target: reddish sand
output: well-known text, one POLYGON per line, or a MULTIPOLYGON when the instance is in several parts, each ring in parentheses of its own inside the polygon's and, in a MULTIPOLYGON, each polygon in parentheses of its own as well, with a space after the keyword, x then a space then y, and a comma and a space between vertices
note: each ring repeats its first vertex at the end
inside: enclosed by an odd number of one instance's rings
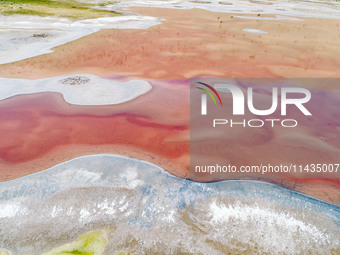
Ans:
POLYGON ((188 78, 201 75, 232 77, 339 77, 340 58, 338 57, 340 41, 340 20, 332 20, 312 18, 306 18, 302 21, 279 20, 275 21, 241 19, 225 13, 215 13, 199 9, 187 10, 181 10, 150 8, 129 8, 134 12, 167 19, 161 24, 146 30, 104 30, 56 48, 54 53, 36 57, 26 60, 1 66, 0 77, 16 77, 37 78, 84 72, 100 75, 121 74, 130 77, 137 77, 159 79, 177 79, 188 78), (242 32, 244 28, 260 29, 269 32, 263 35, 242 32))
MULTIPOLYGON (((148 15, 166 18, 163 24, 146 30, 105 30, 56 48, 53 53, 6 65, 0 67, 0 77, 38 78, 75 73, 90 73, 103 76, 118 75, 146 79, 172 80, 204 75, 223 77, 340 77, 340 60, 337 56, 340 43, 340 34, 333 32, 338 30, 340 21, 308 18, 303 21, 257 21, 236 18, 229 14, 213 13, 202 10, 177 10, 146 8, 131 8, 131 10, 148 15), (242 28, 253 28, 268 31, 267 36, 242 32, 242 28)), ((0 181, 8 180, 35 172, 80 155, 99 153, 115 153, 135 157, 149 161, 180 177, 189 177, 189 87, 187 83, 179 81, 171 82, 151 80, 153 88, 149 93, 130 102, 113 106, 95 106, 89 107, 68 105, 59 94, 47 93, 14 97, 0 102, 0 181)), ((340 181, 330 179, 292 180, 269 180, 335 204, 340 204, 340 181)), ((308 129, 308 123, 304 123, 303 129, 298 132, 301 136, 305 132, 315 137, 326 136, 333 139, 337 132, 337 124, 331 111, 330 116, 334 126, 320 129, 327 119, 317 120, 319 129, 308 129)), ((305 137, 300 136, 304 145, 295 147, 307 160, 318 156, 318 150, 308 148, 305 137)), ((279 139, 273 134, 269 134, 272 141, 285 153, 296 154, 290 145, 279 139)), ((333 148, 338 148, 339 140, 335 139, 328 142, 333 148)), ((321 89, 337 89, 332 86, 320 86, 316 84, 312 86, 321 89)), ((248 149, 249 156, 254 149, 247 142, 243 146, 248 149)), ((261 147, 257 146, 256 150, 261 154, 261 147)), ((207 178, 200 181, 211 181, 207 178)))

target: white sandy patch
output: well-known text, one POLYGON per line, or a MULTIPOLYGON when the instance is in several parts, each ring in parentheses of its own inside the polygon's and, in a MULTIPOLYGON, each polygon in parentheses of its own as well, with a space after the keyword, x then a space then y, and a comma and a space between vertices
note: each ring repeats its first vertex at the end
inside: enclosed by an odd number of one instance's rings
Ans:
POLYGON ((298 21, 303 21, 303 19, 297 18, 286 16, 276 15, 275 17, 251 16, 247 16, 243 15, 241 16, 233 16, 236 18, 246 19, 255 20, 265 20, 270 21, 281 20, 298 21))
POLYGON ((0 100, 18 95, 45 92, 54 92, 61 93, 66 101, 71 104, 80 105, 106 105, 117 104, 129 101, 148 92, 152 87, 147 81, 137 80, 133 80, 126 82, 120 82, 104 79, 93 75, 86 74, 61 76, 50 78, 34 80, 20 79, 0 78, 0 100))
POLYGON ((121 173, 120 175, 122 179, 124 184, 125 184, 127 188, 131 189, 135 189, 137 187, 141 185, 143 185, 143 181, 138 179, 138 172, 136 168, 134 167, 129 167, 131 168, 127 168, 125 172, 121 173))
POLYGON ((267 34, 268 32, 262 30, 256 29, 244 28, 246 29, 243 29, 244 32, 258 34, 267 34))
POLYGON ((24 15, 4 16, 0 15, 0 64, 9 63, 44 54, 52 52, 52 48, 80 38, 103 29, 146 29, 152 26, 160 24, 162 19, 153 17, 136 15, 109 17, 104 17, 100 18, 75 21, 65 18, 29 16, 24 15))
MULTIPOLYGON (((305 222, 295 217, 291 212, 287 211, 269 210, 260 204, 248 205, 240 203, 232 204, 228 205, 215 203, 217 201, 212 201, 209 209, 210 223, 213 225, 217 235, 225 233, 225 228, 234 229, 234 233, 240 230, 234 227, 236 223, 239 229, 247 229, 248 234, 244 234, 238 237, 244 243, 258 243, 262 242, 268 249, 270 254, 296 254, 300 248, 299 240, 308 240, 317 246, 326 246, 332 242, 332 236, 327 234, 324 229, 310 222, 305 222), (285 238, 281 238, 284 232, 285 238), (300 239, 296 240, 297 236, 300 239)), ((307 245, 304 249, 308 247, 307 245)))
MULTIPOLYGON (((55 177, 57 179, 63 179, 68 177, 66 176, 70 176, 72 175, 77 176, 81 176, 81 180, 82 181, 86 181, 86 182, 90 181, 94 182, 98 180, 102 177, 102 174, 95 172, 87 170, 89 169, 83 168, 71 167, 62 172, 56 174, 55 177)), ((75 179, 75 177, 73 177, 72 180, 76 182, 80 180, 75 179)))
POLYGON ((0 219, 3 218, 7 218, 5 217, 11 218, 9 217, 14 217, 20 212, 21 208, 21 203, 18 201, 10 201, 6 202, 2 202, 0 205, 0 219))
POLYGON ((323 233, 314 226, 306 224, 300 220, 294 218, 287 213, 282 212, 270 211, 266 209, 260 208, 259 205, 252 206, 239 204, 235 204, 227 206, 223 204, 218 205, 214 200, 210 205, 211 220, 213 224, 219 225, 234 220, 241 223, 248 222, 259 222, 263 221, 264 223, 268 224, 268 230, 270 230, 270 227, 275 225, 293 232, 298 232, 300 231, 305 232, 320 242, 326 242, 329 237, 328 235, 323 233))
POLYGON ((17 61, 44 54, 54 52, 50 49, 52 48, 65 43, 79 38, 85 35, 89 34, 89 32, 81 31, 72 31, 52 30, 46 29, 42 30, 26 29, 22 30, 18 29, 2 29, 0 32, 0 41, 2 42, 0 45, 0 64, 3 64, 17 61))

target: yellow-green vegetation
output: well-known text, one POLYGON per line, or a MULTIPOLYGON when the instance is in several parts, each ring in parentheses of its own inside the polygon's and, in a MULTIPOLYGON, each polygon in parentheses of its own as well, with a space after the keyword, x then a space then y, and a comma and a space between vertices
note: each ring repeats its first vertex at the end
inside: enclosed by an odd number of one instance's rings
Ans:
POLYGON ((107 243, 107 232, 103 230, 98 230, 100 231, 95 231, 87 233, 79 237, 74 241, 71 243, 67 244, 55 249, 41 255, 68 255, 72 254, 83 255, 101 255, 103 252, 107 243))
POLYGON ((0 249, 0 255, 10 255, 10 252, 7 251, 3 249, 0 249))
POLYGON ((0 13, 4 15, 17 14, 33 15, 46 16, 55 16, 66 17, 74 19, 82 19, 103 17, 119 15, 119 13, 113 11, 92 9, 96 6, 103 6, 114 3, 110 1, 104 2, 97 4, 81 2, 74 0, 58 0, 60 1, 52 0, 0 0, 0 13))
MULTIPOLYGON (((339 255, 340 253, 340 249, 331 249, 331 254, 334 255, 339 255)), ((1 253, 0 252, 0 254, 1 254, 1 253)))

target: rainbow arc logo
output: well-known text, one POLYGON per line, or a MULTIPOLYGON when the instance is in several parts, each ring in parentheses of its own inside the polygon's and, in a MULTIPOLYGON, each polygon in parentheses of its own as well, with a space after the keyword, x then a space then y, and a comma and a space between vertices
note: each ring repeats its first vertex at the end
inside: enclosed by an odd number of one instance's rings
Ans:
MULTIPOLYGON (((214 96, 213 95, 208 89, 210 89, 217 97, 219 101, 221 106, 223 106, 223 104, 219 94, 218 93, 215 89, 215 88, 205 83, 201 82, 196 82, 199 84, 206 87, 207 88, 196 87, 196 88, 201 90, 205 92, 211 97, 217 107, 217 103, 214 96)), ((201 114, 203 115, 207 115, 207 96, 206 94, 202 94, 201 97, 201 114)))
POLYGON ((283 116, 287 115, 287 105, 294 105, 305 115, 312 115, 306 108, 303 104, 307 103, 311 98, 311 92, 307 89, 299 87, 280 87, 280 96, 279 98, 278 87, 272 87, 272 104, 269 109, 259 109, 255 108, 253 99, 254 95, 252 87, 248 87, 246 97, 245 97, 244 93, 241 88, 235 85, 231 84, 218 83, 213 86, 207 84, 202 82, 196 82, 206 88, 199 87, 195 87, 206 93, 201 95, 201 115, 207 115, 207 94, 211 97, 217 107, 217 102, 213 94, 217 97, 219 101, 221 106, 223 106, 221 98, 216 89, 224 89, 228 90, 231 94, 233 99, 233 115, 245 115, 245 102, 247 102, 247 106, 249 111, 253 114, 262 116, 269 115, 274 113, 278 107, 278 102, 280 98, 281 111, 281 115, 283 116), (298 98, 287 95, 294 94, 301 94, 305 96, 303 97, 299 96, 298 98))
MULTIPOLYGON (((205 83, 201 82, 197 82, 197 83, 202 85, 210 89, 217 97, 221 105, 222 107, 223 105, 221 99, 217 91, 211 86, 205 83)), ((214 97, 210 91, 206 89, 200 87, 196 87, 201 90, 202 90, 208 94, 212 99, 214 102, 216 106, 217 104, 217 103, 214 97)))

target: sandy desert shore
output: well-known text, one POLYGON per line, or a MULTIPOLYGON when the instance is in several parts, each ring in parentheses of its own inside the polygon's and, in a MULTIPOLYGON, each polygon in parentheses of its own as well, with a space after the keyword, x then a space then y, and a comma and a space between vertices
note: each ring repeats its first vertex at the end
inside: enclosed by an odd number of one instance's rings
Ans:
POLYGON ((275 19, 276 15, 247 14, 241 15, 211 12, 199 9, 182 10, 155 8, 132 8, 128 10, 148 16, 165 18, 162 24, 143 30, 128 29, 124 30, 104 30, 55 48, 53 53, 6 65, 1 65, 0 77, 28 78, 32 79, 76 73, 89 73, 101 76, 113 74, 119 74, 131 77, 162 79, 180 79, 203 75, 223 77, 338 77, 340 61, 337 55, 339 48, 340 35, 336 32, 340 25, 340 19, 329 19, 301 17, 296 20, 284 19, 275 19), (243 29, 257 29, 267 32, 267 34, 244 33, 243 29))

